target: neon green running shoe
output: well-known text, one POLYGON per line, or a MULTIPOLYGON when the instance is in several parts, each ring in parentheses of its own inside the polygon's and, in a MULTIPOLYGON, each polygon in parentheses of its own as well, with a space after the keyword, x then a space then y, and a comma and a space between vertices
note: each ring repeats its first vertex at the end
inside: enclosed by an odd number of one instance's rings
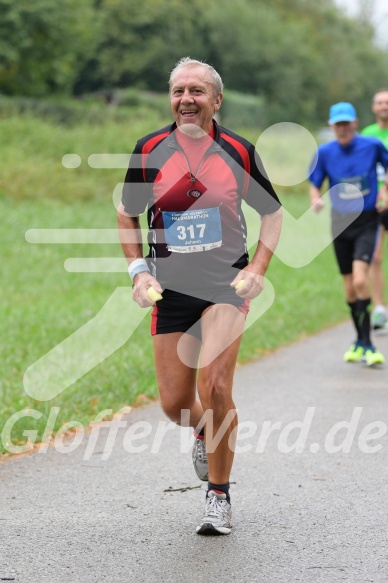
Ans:
POLYGON ((368 346, 370 347, 365 348, 364 357, 367 366, 371 366, 377 364, 383 364, 385 361, 385 359, 381 352, 380 352, 375 348, 372 346, 368 346))
POLYGON ((358 340, 356 343, 352 344, 350 348, 345 352, 344 357, 344 361, 347 362, 358 362, 362 360, 364 355, 364 346, 358 340))

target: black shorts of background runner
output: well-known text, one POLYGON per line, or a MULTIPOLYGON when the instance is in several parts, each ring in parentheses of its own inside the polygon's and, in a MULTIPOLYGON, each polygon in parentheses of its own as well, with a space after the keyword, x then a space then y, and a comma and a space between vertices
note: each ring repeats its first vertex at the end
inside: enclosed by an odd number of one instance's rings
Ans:
POLYGON ((208 307, 217 304, 227 304, 236 306, 246 317, 249 311, 249 300, 245 300, 237 295, 234 288, 225 288, 205 294, 206 299, 191 296, 167 289, 163 290, 163 299, 157 302, 152 312, 151 331, 151 335, 160 334, 165 334, 175 332, 187 332, 196 338, 201 339, 201 324, 200 320, 203 313, 208 307))
POLYGON ((352 273, 352 264, 354 260, 359 260, 364 261, 369 264, 372 262, 377 241, 378 227, 378 215, 377 211, 369 211, 363 212, 353 220, 354 221, 341 232, 341 225, 349 218, 345 215, 341 215, 332 211, 332 228, 334 248, 340 272, 343 276, 352 273))
POLYGON ((379 214, 379 223, 383 226, 386 231, 388 231, 388 210, 385 210, 379 214))

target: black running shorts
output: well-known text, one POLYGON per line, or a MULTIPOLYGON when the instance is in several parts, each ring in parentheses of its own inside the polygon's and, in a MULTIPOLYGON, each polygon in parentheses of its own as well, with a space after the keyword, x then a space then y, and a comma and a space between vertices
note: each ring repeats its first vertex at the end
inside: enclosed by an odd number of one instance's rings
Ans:
MULTIPOLYGON (((369 264, 372 262, 374 251, 376 246, 378 230, 378 215, 377 211, 367 211, 361 213, 354 221, 334 238, 334 248, 341 275, 347 275, 352 273, 352 264, 354 260, 359 260, 364 261, 369 264)), ((333 236, 341 230, 341 222, 344 218, 334 212, 332 214, 332 222, 333 236)))
POLYGON ((228 289, 223 289, 202 294, 206 299, 191 296, 167 289, 163 291, 163 299, 156 303, 152 312, 151 327, 151 333, 152 335, 176 332, 187 332, 196 337, 201 339, 201 329, 200 320, 204 310, 213 305, 218 304, 228 304, 236 306, 246 317, 249 310, 249 301, 238 296, 233 288, 228 289))

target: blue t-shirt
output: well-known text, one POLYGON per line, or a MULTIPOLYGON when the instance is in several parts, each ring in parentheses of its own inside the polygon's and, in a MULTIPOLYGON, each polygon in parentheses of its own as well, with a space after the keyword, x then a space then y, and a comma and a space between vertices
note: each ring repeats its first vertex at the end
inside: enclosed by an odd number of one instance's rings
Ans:
POLYGON ((378 192, 376 164, 380 163, 386 170, 388 166, 388 151, 380 140, 372 137, 356 135, 352 141, 346 146, 341 146, 337 140, 318 146, 318 159, 315 169, 314 164, 316 158, 311 162, 309 170, 309 179, 315 187, 320 188, 326 177, 329 181, 332 209, 339 213, 357 213, 364 211, 374 210, 378 192))

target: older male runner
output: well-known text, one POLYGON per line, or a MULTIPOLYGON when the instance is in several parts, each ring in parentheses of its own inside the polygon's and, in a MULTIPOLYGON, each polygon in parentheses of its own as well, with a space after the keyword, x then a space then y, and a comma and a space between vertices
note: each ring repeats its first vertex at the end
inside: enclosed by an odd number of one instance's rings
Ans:
POLYGON ((142 307, 153 307, 151 329, 153 337, 156 373, 162 407, 169 418, 179 424, 192 425, 196 433, 193 455, 194 466, 199 477, 208 482, 204 515, 197 528, 198 534, 229 534, 231 530, 231 513, 229 479, 233 461, 237 424, 236 408, 232 398, 233 376, 249 301, 257 297, 263 289, 265 273, 279 238, 281 223, 281 205, 266 175, 253 145, 240 136, 218 125, 213 117, 221 106, 223 85, 217 70, 207 64, 183 57, 170 74, 170 103, 175 122, 139 140, 130 161, 118 215, 118 220, 123 250, 129 264, 129 272, 134 284, 133 298, 142 307), (261 215, 260 237, 255 252, 249 262, 246 241, 246 225, 242 209, 243 200, 261 215), (149 252, 143 259, 139 217, 148 208, 149 252), (163 295, 155 304, 155 291, 163 295), (133 235, 128 243, 128 233, 133 235))

